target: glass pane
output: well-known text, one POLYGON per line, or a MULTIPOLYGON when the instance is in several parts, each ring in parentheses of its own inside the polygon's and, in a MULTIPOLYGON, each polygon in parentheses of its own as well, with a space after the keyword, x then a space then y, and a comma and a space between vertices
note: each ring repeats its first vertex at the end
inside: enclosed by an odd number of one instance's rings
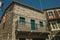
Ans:
POLYGON ((19 21, 23 23, 25 23, 25 18, 21 17, 20 17, 19 21))
POLYGON ((60 15, 60 10, 58 12, 60 15))
POLYGON ((40 26, 43 27, 43 22, 40 22, 40 26))
POLYGON ((48 15, 51 16, 53 15, 53 12, 49 12, 48 15))

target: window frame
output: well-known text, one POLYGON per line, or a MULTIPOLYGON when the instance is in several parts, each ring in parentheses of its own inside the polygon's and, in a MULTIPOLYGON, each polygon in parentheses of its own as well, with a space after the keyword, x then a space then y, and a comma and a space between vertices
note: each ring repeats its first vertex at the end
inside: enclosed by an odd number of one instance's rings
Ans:
POLYGON ((40 28, 41 27, 45 26, 44 25, 43 21, 39 21, 40 28), (41 24, 42 24, 42 25, 41 26, 41 24))
POLYGON ((35 20, 31 19, 30 22, 31 20, 31 30, 36 30, 36 25, 35 20), (32 21, 33 21, 33 22, 32 23, 32 21), (33 24, 35 25, 32 25, 33 24))
POLYGON ((53 11, 49 11, 48 14, 48 16, 53 16, 54 14, 54 12, 53 11))
POLYGON ((25 23, 25 18, 23 17, 19 17, 19 22, 21 23, 25 23), (24 19, 24 21, 20 21, 23 20, 24 19))
POLYGON ((58 10, 58 15, 60 15, 60 10, 58 10))

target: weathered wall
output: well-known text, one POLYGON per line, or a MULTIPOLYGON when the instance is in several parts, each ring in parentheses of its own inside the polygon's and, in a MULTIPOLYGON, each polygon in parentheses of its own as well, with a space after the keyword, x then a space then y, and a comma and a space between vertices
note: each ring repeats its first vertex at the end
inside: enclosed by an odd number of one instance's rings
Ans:
MULTIPOLYGON (((39 24, 39 21, 42 21, 44 26, 43 29, 45 28, 46 28, 46 18, 45 14, 42 13, 34 10, 32 9, 30 9, 26 7, 19 5, 15 4, 14 7, 13 11, 14 9, 13 13, 14 11, 14 15, 15 13, 13 20, 14 21, 15 21, 19 20, 19 17, 24 17, 26 21, 27 22, 31 23, 30 22, 31 19, 35 20, 35 23, 38 24, 39 24)), ((46 30, 47 29, 45 29, 45 30, 46 30)))

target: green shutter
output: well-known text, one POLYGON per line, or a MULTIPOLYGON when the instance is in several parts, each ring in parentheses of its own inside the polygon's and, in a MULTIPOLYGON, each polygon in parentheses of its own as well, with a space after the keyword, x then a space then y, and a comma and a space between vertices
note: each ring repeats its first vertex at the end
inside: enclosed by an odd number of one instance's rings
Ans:
POLYGON ((43 22, 40 22, 40 27, 43 27, 43 22))
POLYGON ((19 22, 24 23, 25 23, 25 18, 21 17, 20 16, 19 22))
POLYGON ((35 20, 31 20, 31 29, 33 30, 37 29, 35 27, 35 20))

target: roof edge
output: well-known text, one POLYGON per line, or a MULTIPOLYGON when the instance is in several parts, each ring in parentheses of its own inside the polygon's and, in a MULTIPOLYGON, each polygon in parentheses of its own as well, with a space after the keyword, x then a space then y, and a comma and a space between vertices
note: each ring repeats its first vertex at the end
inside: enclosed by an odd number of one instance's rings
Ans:
POLYGON ((9 4, 9 5, 5 10, 3 13, 3 14, 0 20, 1 21, 3 17, 4 16, 6 11, 9 7, 10 6, 12 6, 10 5, 14 3, 13 2, 9 4))
POLYGON ((50 8, 44 9, 44 11, 56 9, 60 9, 60 7, 53 7, 55 8, 50 8))
POLYGON ((32 8, 30 9, 38 11, 42 13, 44 12, 40 10, 33 7, 26 4, 21 3, 21 2, 14 1, 12 2, 17 3, 29 8, 32 8))
POLYGON ((14 1, 13 2, 9 4, 9 5, 5 10, 3 13, 3 14, 0 20, 1 21, 4 15, 6 10, 11 6, 11 4, 15 3, 20 4, 26 7, 31 8, 31 9, 42 13, 43 15, 43 12, 37 9, 32 7, 25 4, 14 1))

